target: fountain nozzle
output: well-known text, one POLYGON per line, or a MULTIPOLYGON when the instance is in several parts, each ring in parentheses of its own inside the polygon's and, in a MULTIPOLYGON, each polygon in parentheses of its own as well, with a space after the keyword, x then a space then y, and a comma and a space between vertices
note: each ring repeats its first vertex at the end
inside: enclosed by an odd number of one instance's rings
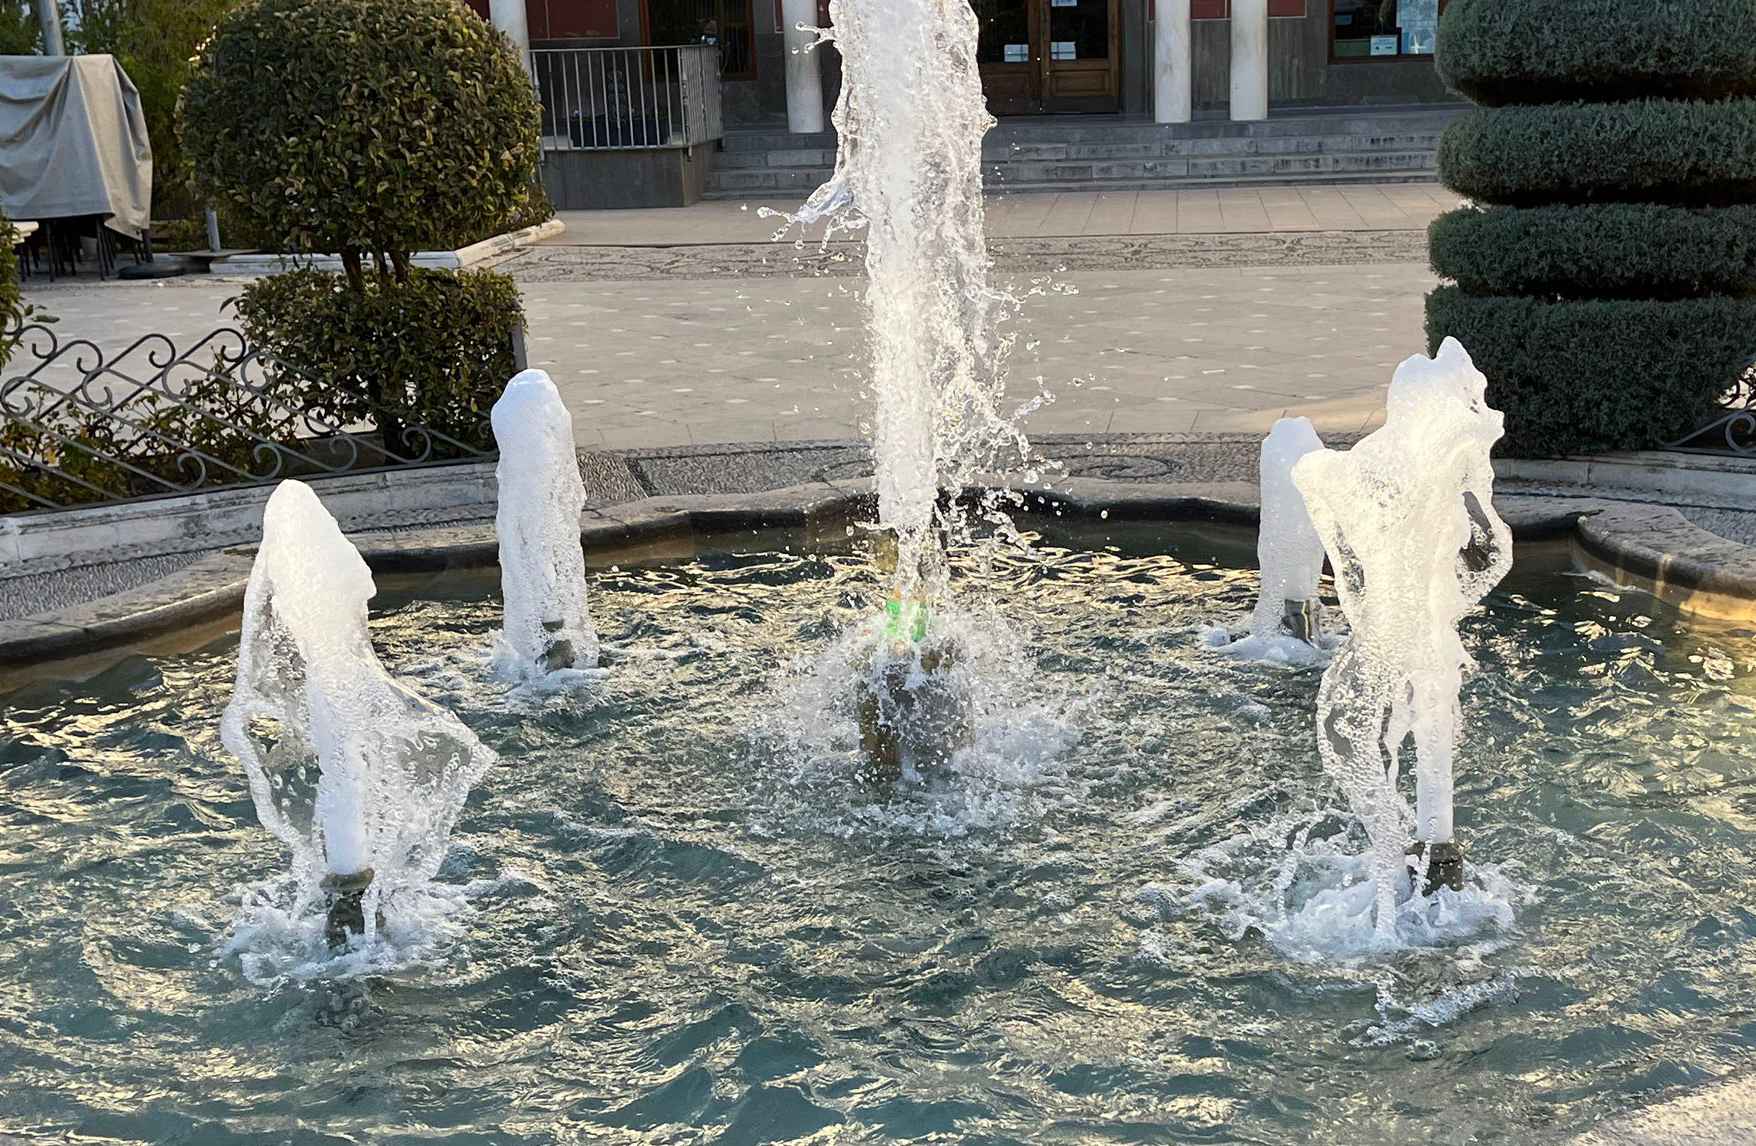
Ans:
POLYGON ((364 935, 365 925, 363 897, 372 885, 376 874, 370 868, 347 875, 332 874, 326 877, 321 885, 329 902, 325 931, 326 940, 332 948, 345 947, 351 934, 364 935))
POLYGON ((1282 628, 1293 638, 1315 646, 1322 634, 1320 601, 1316 598, 1294 599, 1284 599, 1283 607, 1282 628))
POLYGON ((1426 878, 1421 893, 1426 896, 1434 895, 1442 886, 1458 892, 1463 890, 1464 852, 1460 844, 1454 841, 1431 843, 1421 841, 1410 845, 1406 852, 1411 868, 1418 871, 1422 857, 1427 857, 1426 878))

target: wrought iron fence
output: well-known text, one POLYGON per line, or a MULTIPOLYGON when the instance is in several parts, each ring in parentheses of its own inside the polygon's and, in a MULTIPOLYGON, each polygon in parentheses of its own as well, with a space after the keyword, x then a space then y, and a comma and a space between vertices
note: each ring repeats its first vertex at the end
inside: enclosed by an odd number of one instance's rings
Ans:
POLYGON ((1752 358, 1741 371, 1723 410, 1686 437, 1667 444, 1666 448, 1756 456, 1756 358, 1752 358))
POLYGON ((493 458, 492 435, 485 410, 462 425, 436 426, 409 419, 404 412, 368 404, 363 417, 344 425, 325 412, 330 393, 277 364, 234 328, 215 329, 182 351, 164 334, 148 334, 111 356, 89 339, 60 340, 49 326, 32 324, 11 331, 1 340, 19 343, 11 368, 29 367, 0 381, 0 512, 25 512, 342 473, 493 458))
POLYGON ((531 51, 532 70, 543 107, 543 146, 549 150, 616 150, 691 147, 723 137, 718 47, 710 44, 650 47, 538 49, 531 51))

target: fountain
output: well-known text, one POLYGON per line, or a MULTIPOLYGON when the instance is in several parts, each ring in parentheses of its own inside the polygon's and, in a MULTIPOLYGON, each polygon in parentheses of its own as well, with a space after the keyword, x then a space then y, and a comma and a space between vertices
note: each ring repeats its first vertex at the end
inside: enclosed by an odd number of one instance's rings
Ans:
POLYGON ((1324 548, 1291 475, 1297 460, 1325 447, 1307 417, 1278 419, 1262 444, 1260 456, 1261 511, 1257 550, 1262 580, 1261 595, 1252 617, 1251 635, 1265 642, 1284 636, 1315 646, 1321 635, 1318 587, 1324 561, 1324 548))
POLYGON ((455 716, 393 680, 376 658, 368 633, 367 607, 376 590, 369 568, 309 487, 291 479, 278 485, 264 513, 263 536, 247 587, 234 689, 221 721, 221 741, 243 764, 260 821, 291 850, 300 904, 326 900, 326 935, 333 946, 347 945, 355 935, 370 941, 393 897, 431 882, 445 854, 449 833, 471 788, 496 758, 455 716))
MULTIPOLYGON (((864 741, 882 776, 895 776, 924 743, 906 728, 935 726, 928 740, 952 744, 968 735, 949 672, 965 653, 939 607, 947 588, 946 546, 970 540, 971 518, 958 496, 984 470, 999 470, 1028 456, 1028 441, 1003 409, 1005 359, 1013 341, 999 327, 1016 311, 1016 300, 990 284, 991 261, 985 244, 981 141, 992 125, 977 63, 978 21, 963 0, 901 0, 881 6, 854 0, 831 0, 832 38, 842 55, 843 83, 833 118, 841 141, 834 175, 788 221, 827 221, 831 230, 864 230, 868 286, 865 298, 870 342, 880 561, 888 581, 884 618, 874 628, 859 700, 864 741)), ((977 517, 1006 534, 1005 493, 985 499, 977 517)))
POLYGON ((570 415, 546 371, 526 370, 513 377, 492 409, 492 425, 499 448, 497 532, 504 604, 504 626, 496 642, 495 667, 501 674, 519 681, 535 681, 556 673, 595 666, 599 642, 589 615, 580 522, 585 500, 570 415))
POLYGON ((1387 938, 1394 930, 1398 891, 1408 876, 1406 855, 1412 855, 1425 892, 1463 888, 1462 851, 1455 839, 1452 803, 1453 771, 1463 673, 1473 665, 1458 636, 1458 624, 1508 572, 1512 560, 1510 532, 1492 508, 1491 448, 1503 432, 1503 417, 1485 404, 1486 383, 1459 342, 1447 338, 1434 360, 1414 356, 1400 366, 1390 387, 1385 424, 1344 454, 1324 449, 1302 457, 1291 471, 1329 556, 1351 637, 1325 673, 1318 696, 1318 743, 1324 769, 1342 788, 1370 838, 1378 936, 1387 938), (1412 814, 1396 788, 1406 739, 1415 744, 1416 806, 1412 814), (1405 850, 1412 820, 1414 844, 1405 850))
POLYGON ((1324 548, 1291 475, 1294 466, 1302 457, 1325 448, 1308 418, 1278 419, 1260 446, 1260 519, 1257 549, 1262 586, 1247 634, 1236 640, 1224 626, 1211 626, 1204 631, 1203 641, 1229 657, 1300 665, 1316 663, 1332 644, 1322 632, 1318 586, 1324 563, 1324 548))

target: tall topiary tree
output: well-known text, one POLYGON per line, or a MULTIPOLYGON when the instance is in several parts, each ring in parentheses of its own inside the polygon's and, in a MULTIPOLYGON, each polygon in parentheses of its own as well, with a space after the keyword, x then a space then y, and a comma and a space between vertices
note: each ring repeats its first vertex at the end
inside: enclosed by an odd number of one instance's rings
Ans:
POLYGON ((1432 268, 1448 282, 1427 298, 1427 331, 1433 349, 1447 336, 1457 336, 1489 379, 1489 399, 1507 414, 1506 450, 1526 456, 1651 447, 1684 435, 1704 421, 1756 350, 1756 4, 1749 0, 1450 0, 1438 36, 1438 66, 1450 86, 1479 105, 1445 132, 1439 155, 1440 178, 1473 204, 1439 218, 1431 229, 1432 268))
POLYGON ((198 190, 225 206, 246 229, 281 240, 287 250, 339 252, 355 290, 364 290, 362 270, 366 255, 405 281, 410 251, 471 241, 493 232, 525 209, 539 159, 539 105, 522 63, 506 41, 459 0, 248 0, 225 17, 198 55, 180 106, 181 136, 198 190))

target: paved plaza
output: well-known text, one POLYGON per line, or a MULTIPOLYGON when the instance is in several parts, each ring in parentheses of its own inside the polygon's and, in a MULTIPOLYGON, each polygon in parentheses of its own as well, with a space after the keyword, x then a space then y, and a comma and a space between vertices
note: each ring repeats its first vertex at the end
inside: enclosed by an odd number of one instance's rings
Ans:
MULTIPOLYGON (((1034 433, 1262 430, 1288 412, 1310 416, 1322 431, 1357 431, 1373 425, 1396 362, 1425 348, 1421 298, 1435 281, 1419 257, 1425 224, 1453 201, 1434 186, 1393 186, 996 197, 989 208, 995 239, 1054 242, 1053 252, 1003 266, 998 278, 1020 297, 1009 394, 1021 405, 1043 391, 1054 398, 1024 423, 1034 433), (1152 265, 1104 235, 1165 236, 1156 253, 1177 264, 1183 235, 1200 244, 1198 265, 1152 265), (1338 265, 1321 265, 1328 253, 1306 250, 1295 266, 1256 239, 1271 234, 1276 242, 1330 241, 1338 265), (1387 255, 1376 245, 1387 235, 1401 243, 1387 255), (1232 232, 1211 229, 1230 224, 1262 228, 1232 232)), ((803 245, 817 263, 789 265, 794 243, 767 243, 777 224, 740 204, 710 203, 683 210, 569 214, 561 238, 500 265, 520 281, 527 310, 530 361, 553 374, 574 414, 581 446, 620 448, 865 436, 864 355, 857 247, 823 260, 815 242, 803 245), (715 261, 729 243, 762 258, 761 274, 715 261)), ((88 337, 111 352, 153 331, 183 346, 225 321, 221 307, 241 289, 240 281, 188 278, 159 283, 30 284, 32 299, 57 316, 60 338, 88 337)))

